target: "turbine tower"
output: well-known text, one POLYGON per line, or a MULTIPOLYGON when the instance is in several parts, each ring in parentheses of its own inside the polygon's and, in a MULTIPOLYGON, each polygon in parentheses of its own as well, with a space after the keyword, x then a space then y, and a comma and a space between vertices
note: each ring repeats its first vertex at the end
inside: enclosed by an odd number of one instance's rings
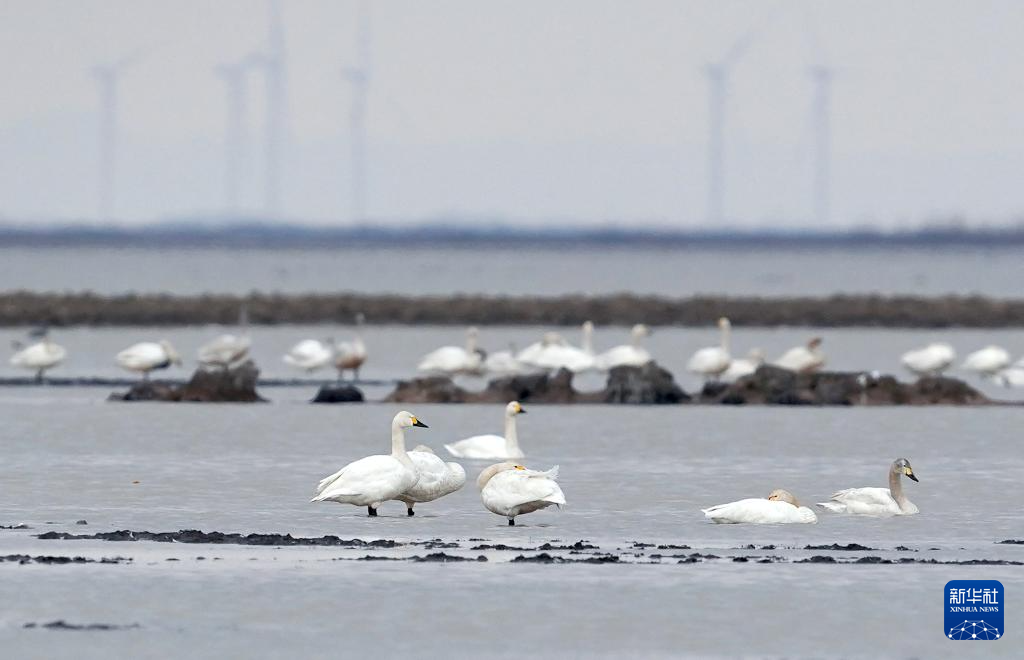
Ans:
POLYGON ((352 102, 350 112, 351 184, 351 220, 353 224, 366 220, 367 157, 366 148, 366 120, 369 86, 371 77, 370 48, 370 18, 366 2, 359 2, 355 36, 356 44, 356 66, 344 69, 343 74, 352 87, 352 102))
POLYGON ((98 85, 99 97, 99 144, 97 211, 97 219, 105 221, 114 219, 116 198, 117 151, 119 133, 118 126, 118 88, 121 75, 140 58, 140 52, 135 52, 114 62, 93 67, 93 75, 98 85))
POLYGON ((224 151, 224 175, 225 213, 233 213, 238 211, 240 176, 246 144, 246 120, 247 108, 246 87, 248 70, 252 62, 249 57, 238 62, 220 65, 214 71, 224 81, 226 93, 226 109, 224 151))
POLYGON ((813 88, 812 108, 815 144, 814 148, 813 181, 812 198, 814 218, 820 229, 830 220, 830 174, 831 152, 831 85, 834 74, 830 68, 823 66, 813 66, 810 71, 813 88))
POLYGON ((269 36, 266 51, 263 55, 261 63, 264 69, 266 86, 266 115, 264 204, 266 215, 271 218, 279 217, 282 210, 282 181, 283 163, 287 126, 287 103, 286 57, 284 32, 281 9, 279 0, 269 0, 269 36))

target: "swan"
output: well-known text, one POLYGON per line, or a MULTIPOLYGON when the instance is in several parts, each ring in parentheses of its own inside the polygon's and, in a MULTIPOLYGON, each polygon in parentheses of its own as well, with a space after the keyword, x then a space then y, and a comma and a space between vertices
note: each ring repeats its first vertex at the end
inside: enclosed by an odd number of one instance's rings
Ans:
POLYGON ((524 454, 518 445, 516 418, 519 414, 526 414, 525 410, 518 401, 512 401, 506 405, 504 415, 504 437, 492 434, 474 436, 449 444, 444 445, 447 451, 454 457, 474 459, 494 459, 523 458, 524 454))
POLYGON ((67 357, 67 350, 51 340, 48 334, 44 334, 41 340, 24 348, 19 344, 14 344, 17 351, 9 360, 12 366, 36 371, 35 382, 42 382, 46 371, 59 365, 67 357))
POLYGON ((444 373, 450 375, 462 373, 479 374, 483 364, 484 356, 478 348, 477 343, 479 332, 476 327, 469 327, 466 332, 466 347, 446 346, 436 349, 424 356, 417 367, 419 371, 444 373))
POLYGON ((240 333, 236 335, 230 334, 222 334, 199 348, 198 359, 200 364, 206 366, 217 366, 227 369, 233 364, 242 360, 248 355, 251 345, 248 328, 248 316, 247 309, 244 305, 240 312, 239 321, 240 333))
POLYGON ((599 370, 606 371, 619 366, 643 366, 652 360, 650 353, 641 346, 641 340, 651 334, 650 328, 643 324, 635 324, 631 331, 631 344, 617 346, 603 353, 595 358, 595 365, 599 370))
POLYGON ((864 487, 841 490, 832 495, 829 502, 819 503, 818 505, 832 512, 872 516, 910 515, 919 513, 918 507, 908 500, 903 493, 901 477, 905 475, 913 481, 918 482, 908 459, 899 457, 891 464, 888 476, 889 488, 864 487))
POLYGON ((508 526, 514 526, 516 515, 529 513, 553 505, 566 505, 565 497, 557 482, 559 467, 555 466, 547 471, 534 471, 512 462, 503 462, 489 467, 482 471, 477 481, 484 507, 495 514, 508 517, 508 526))
POLYGON ((782 489, 775 489, 765 498, 751 498, 714 506, 702 510, 706 518, 716 523, 779 524, 786 523, 817 523, 817 516, 810 508, 801 505, 791 493, 782 489))
POLYGON ((137 343, 117 353, 115 357, 117 364, 125 370, 142 373, 144 380, 148 380, 151 370, 165 369, 173 365, 181 365, 182 361, 170 342, 165 339, 158 342, 143 342, 137 343))
POLYGON ((799 373, 809 373, 819 370, 825 363, 825 356, 819 349, 822 339, 816 336, 807 342, 806 346, 799 346, 790 349, 774 362, 775 366, 799 373))
POLYGON ((1011 388, 1017 388, 1024 387, 1024 366, 1020 366, 1019 360, 1018 363, 1000 371, 992 378, 996 383, 1004 387, 1011 388))
POLYGON ((748 354, 746 358, 735 359, 731 361, 729 367, 719 377, 719 381, 727 383, 735 382, 741 378, 755 373, 760 366, 764 364, 765 358, 764 352, 758 348, 754 348, 748 354))
POLYGON ((718 327, 720 331, 720 346, 702 348, 695 352, 690 359, 687 366, 688 371, 704 376, 706 380, 715 381, 729 368, 731 361, 729 350, 729 345, 731 324, 728 318, 723 317, 718 320, 718 327))
POLYGON ((517 352, 514 345, 510 345, 508 350, 492 352, 487 354, 482 366, 483 371, 490 374, 502 376, 511 376, 533 372, 535 368, 527 364, 520 361, 516 358, 517 352))
POLYGON ((534 343, 529 345, 515 355, 515 359, 523 363, 530 365, 534 364, 540 357, 543 353, 553 346, 557 346, 566 347, 570 346, 567 340, 560 334, 556 332, 546 332, 540 341, 534 343))
POLYGON ((574 347, 556 334, 548 339, 558 338, 557 340, 542 342, 541 350, 528 361, 530 365, 543 369, 555 370, 560 369, 567 369, 575 373, 579 373, 595 369, 596 365, 592 342, 593 322, 587 321, 581 326, 581 347, 574 347))
POLYGON ((391 455, 373 455, 350 463, 335 473, 320 481, 311 502, 331 501, 367 507, 369 516, 377 516, 377 510, 382 502, 395 499, 416 485, 419 476, 415 464, 405 449, 404 429, 415 427, 429 428, 410 412, 402 411, 395 415, 391 423, 392 443, 391 455))
POLYGON ((433 501, 461 489, 466 481, 466 472, 462 466, 454 462, 446 463, 436 456, 431 447, 420 445, 408 453, 419 475, 419 481, 394 499, 406 503, 408 516, 414 516, 414 504, 433 501))
POLYGON ((306 339, 293 346, 283 357, 283 361, 292 366, 310 373, 319 370, 332 362, 334 354, 332 339, 325 342, 312 339, 306 339))
POLYGON ((368 353, 362 338, 362 328, 366 319, 362 313, 358 313, 355 318, 356 325, 355 336, 351 342, 342 342, 337 345, 334 357, 334 364, 338 372, 339 380, 343 378, 344 371, 349 370, 353 371, 354 379, 358 381, 360 368, 368 358, 368 353))
POLYGON ((938 376, 954 362, 956 355, 954 348, 946 343, 936 342, 919 349, 908 351, 901 356, 901 364, 909 371, 918 376, 938 376))
POLYGON ((993 377, 1000 371, 1010 365, 1011 358, 1008 352, 1000 346, 989 345, 968 355, 961 366, 963 370, 974 372, 983 377, 993 377))

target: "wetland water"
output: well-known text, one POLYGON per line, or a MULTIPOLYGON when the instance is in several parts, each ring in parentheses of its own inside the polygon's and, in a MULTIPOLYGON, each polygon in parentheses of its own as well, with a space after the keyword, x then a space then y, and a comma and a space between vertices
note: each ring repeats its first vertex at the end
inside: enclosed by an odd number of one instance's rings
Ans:
MULTIPOLYGON (((1015 408, 908 408, 838 409, 581 406, 532 406, 519 427, 529 466, 559 465, 568 507, 523 516, 513 529, 481 507, 474 484, 406 518, 401 503, 386 504, 377 520, 350 506, 307 503, 316 481, 354 457, 387 451, 392 405, 308 406, 294 399, 263 405, 107 404, 94 389, 4 388, 0 393, 2 463, 0 525, 26 524, 32 529, 0 530, 0 555, 131 558, 119 564, 0 563, 0 645, 13 657, 195 656, 486 655, 539 657, 652 655, 679 656, 951 657, 1020 655, 1016 635, 1024 621, 1015 596, 1024 586, 1021 565, 838 564, 794 563, 812 556, 952 561, 987 560, 1024 561, 1024 546, 994 543, 1024 536, 1015 503, 1024 498, 1024 461, 1017 447, 1023 411, 1015 408), (821 515, 818 525, 762 526, 713 525, 704 521, 698 508, 786 487, 806 502, 821 500, 838 487, 884 485, 888 463, 899 454, 910 457, 922 482, 905 486, 922 514, 893 520, 821 515), (1009 594, 1005 639, 978 649, 944 639, 940 598, 948 579, 1000 579, 1009 594), (398 540, 398 547, 291 547, 38 539, 47 532, 92 534, 122 529, 160 531, 189 530, 398 540), (596 549, 548 551, 563 560, 615 555, 613 564, 536 564, 511 561, 540 554, 542 544, 571 545, 582 539, 596 549), (106 631, 64 631, 22 627, 56 620, 140 626, 106 631), (410 558, 440 552, 487 562, 353 561, 363 556, 410 558), (870 547, 854 552, 804 549, 834 543, 870 547), (734 562, 739 555, 776 558, 778 563, 734 562), (694 563, 675 563, 695 552, 703 556, 694 563), (523 550, 480 549, 497 543, 523 550)), ((408 442, 435 446, 467 434, 500 430, 500 406, 419 406, 413 410, 432 427, 409 433, 408 442)), ((485 463, 464 461, 471 481, 485 463)))

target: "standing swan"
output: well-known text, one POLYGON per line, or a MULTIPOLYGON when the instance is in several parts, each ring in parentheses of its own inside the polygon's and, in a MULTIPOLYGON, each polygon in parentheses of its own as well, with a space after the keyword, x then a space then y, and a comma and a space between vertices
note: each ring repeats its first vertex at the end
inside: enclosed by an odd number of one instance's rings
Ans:
POLYGON ((367 507, 369 516, 377 516, 377 510, 382 502, 397 498, 417 483, 418 475, 415 465, 405 449, 404 429, 415 427, 428 428, 412 414, 402 410, 394 417, 391 425, 392 439, 392 451, 390 455, 375 455, 363 458, 349 464, 319 482, 315 495, 311 502, 331 501, 367 507))
POLYGON ((718 327, 720 331, 720 346, 702 348, 695 352, 688 362, 688 371, 704 376, 706 380, 717 381, 720 376, 729 369, 731 358, 729 350, 731 324, 728 318, 723 317, 718 320, 718 327))
POLYGON ((414 504, 433 501, 462 488, 466 480, 466 472, 462 466, 454 462, 446 463, 436 456, 431 447, 420 445, 408 453, 419 475, 418 481, 410 488, 395 498, 407 504, 407 516, 414 516, 414 504))
POLYGON ((825 357, 819 348, 822 342, 822 338, 816 337, 808 341, 807 345, 791 348, 775 361, 775 366, 799 373, 808 373, 816 371, 825 364, 825 357))
POLYGON ((462 373, 476 374, 481 371, 484 357, 478 347, 477 343, 479 332, 476 327, 469 327, 466 332, 466 343, 464 348, 455 346, 444 346, 433 351, 424 356, 417 367, 419 371, 442 373, 452 375, 462 373))
POLYGON ((641 324, 635 324, 631 331, 631 344, 617 346, 603 353, 595 358, 595 365, 598 370, 606 371, 618 366, 643 366, 652 360, 650 353, 641 346, 642 338, 650 336, 651 332, 647 325, 641 324))
POLYGON ((496 459, 523 458, 524 454, 518 445, 516 415, 527 413, 518 401, 512 401, 505 406, 504 419, 504 437, 492 434, 474 436, 445 445, 446 450, 453 456, 461 458, 478 459, 496 459))
POLYGON ((143 373, 143 380, 148 380, 151 371, 168 368, 173 364, 181 366, 182 361, 172 345, 166 339, 158 342, 141 342, 119 352, 115 357, 117 364, 126 370, 143 373))
POLYGON ((889 488, 880 488, 870 487, 845 489, 832 494, 829 502, 819 503, 821 507, 834 512, 880 517, 885 516, 918 514, 919 508, 908 500, 903 492, 901 479, 904 475, 916 482, 920 481, 915 475, 908 459, 899 458, 891 464, 888 476, 889 488))
POLYGON ((947 343, 935 342, 925 347, 904 353, 901 357, 901 364, 909 371, 918 376, 938 376, 954 362, 956 355, 954 348, 947 343))
POLYGON ((485 508, 494 513, 508 518, 508 526, 514 526, 516 515, 529 513, 553 505, 565 505, 566 501, 563 493, 556 481, 558 474, 558 465, 545 472, 529 470, 512 462, 505 462, 490 466, 480 473, 477 482, 485 508))
POLYGON ((66 349, 52 341, 44 329, 42 340, 23 348, 19 345, 16 345, 17 352, 10 358, 10 365, 36 371, 35 382, 42 383, 46 371, 59 365, 67 356, 66 349))
POLYGON ((343 378, 345 370, 353 370, 354 380, 358 380, 360 367, 364 364, 368 357, 368 353, 362 338, 362 330, 366 317, 361 313, 357 313, 355 319, 356 324, 355 337, 351 342, 342 342, 337 345, 334 357, 334 363, 338 373, 339 381, 343 378))
POLYGON ((1006 350, 998 346, 991 345, 974 352, 966 357, 962 366, 964 370, 976 373, 982 377, 993 377, 999 372, 1010 365, 1011 357, 1006 350))
POLYGON ((791 493, 782 489, 776 489, 771 492, 767 498, 751 498, 714 506, 702 510, 706 518, 716 523, 783 524, 788 523, 817 523, 817 516, 810 508, 801 505, 791 493))
POLYGON ((199 348, 198 359, 201 365, 221 367, 226 370, 233 364, 242 360, 248 355, 251 347, 251 340, 249 335, 247 306, 243 305, 239 315, 239 325, 240 331, 238 335, 228 334, 222 334, 199 348))

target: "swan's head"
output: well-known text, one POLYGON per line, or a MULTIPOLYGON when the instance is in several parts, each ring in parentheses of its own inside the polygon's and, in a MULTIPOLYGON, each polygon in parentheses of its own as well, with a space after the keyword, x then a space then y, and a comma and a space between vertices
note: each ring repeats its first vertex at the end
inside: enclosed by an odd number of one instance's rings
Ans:
POLYGON ((393 427, 402 428, 410 428, 414 427, 429 428, 427 425, 422 422, 413 414, 407 411, 401 411, 393 418, 393 427))
POLYGON ((767 499, 771 501, 779 501, 788 503, 799 508, 800 505, 797 499, 789 491, 782 489, 775 489, 769 494, 767 499))
POLYGON ((508 403, 505 410, 506 417, 512 417, 519 414, 526 414, 526 411, 518 401, 513 401, 508 403))
POLYGON ((467 338, 471 338, 476 339, 479 335, 479 329, 475 326, 469 326, 466 331, 467 338))
POLYGON ((908 459, 904 458, 899 458, 892 463, 891 472, 904 475, 917 483, 919 480, 915 475, 908 459))
POLYGON ((823 341, 821 337, 814 337, 807 342, 807 347, 812 350, 816 349, 820 346, 823 341))
POLYGON ((170 363, 180 366, 182 365, 182 361, 179 355, 169 341, 165 340, 161 340, 159 344, 163 349, 170 363))
POLYGON ((723 316, 723 317, 719 318, 717 324, 719 329, 723 330, 727 330, 731 328, 731 324, 728 318, 723 316))
POLYGON ((588 332, 588 333, 592 332, 594 328, 594 325, 589 319, 582 324, 582 328, 584 332, 588 332))
POLYGON ((478 488, 482 490, 493 477, 498 473, 510 470, 526 470, 523 466, 517 464, 511 461, 507 461, 489 466, 482 471, 478 477, 477 482, 478 488))
POLYGON ((633 338, 649 337, 652 333, 650 329, 647 325, 641 323, 633 326, 631 333, 633 338))

